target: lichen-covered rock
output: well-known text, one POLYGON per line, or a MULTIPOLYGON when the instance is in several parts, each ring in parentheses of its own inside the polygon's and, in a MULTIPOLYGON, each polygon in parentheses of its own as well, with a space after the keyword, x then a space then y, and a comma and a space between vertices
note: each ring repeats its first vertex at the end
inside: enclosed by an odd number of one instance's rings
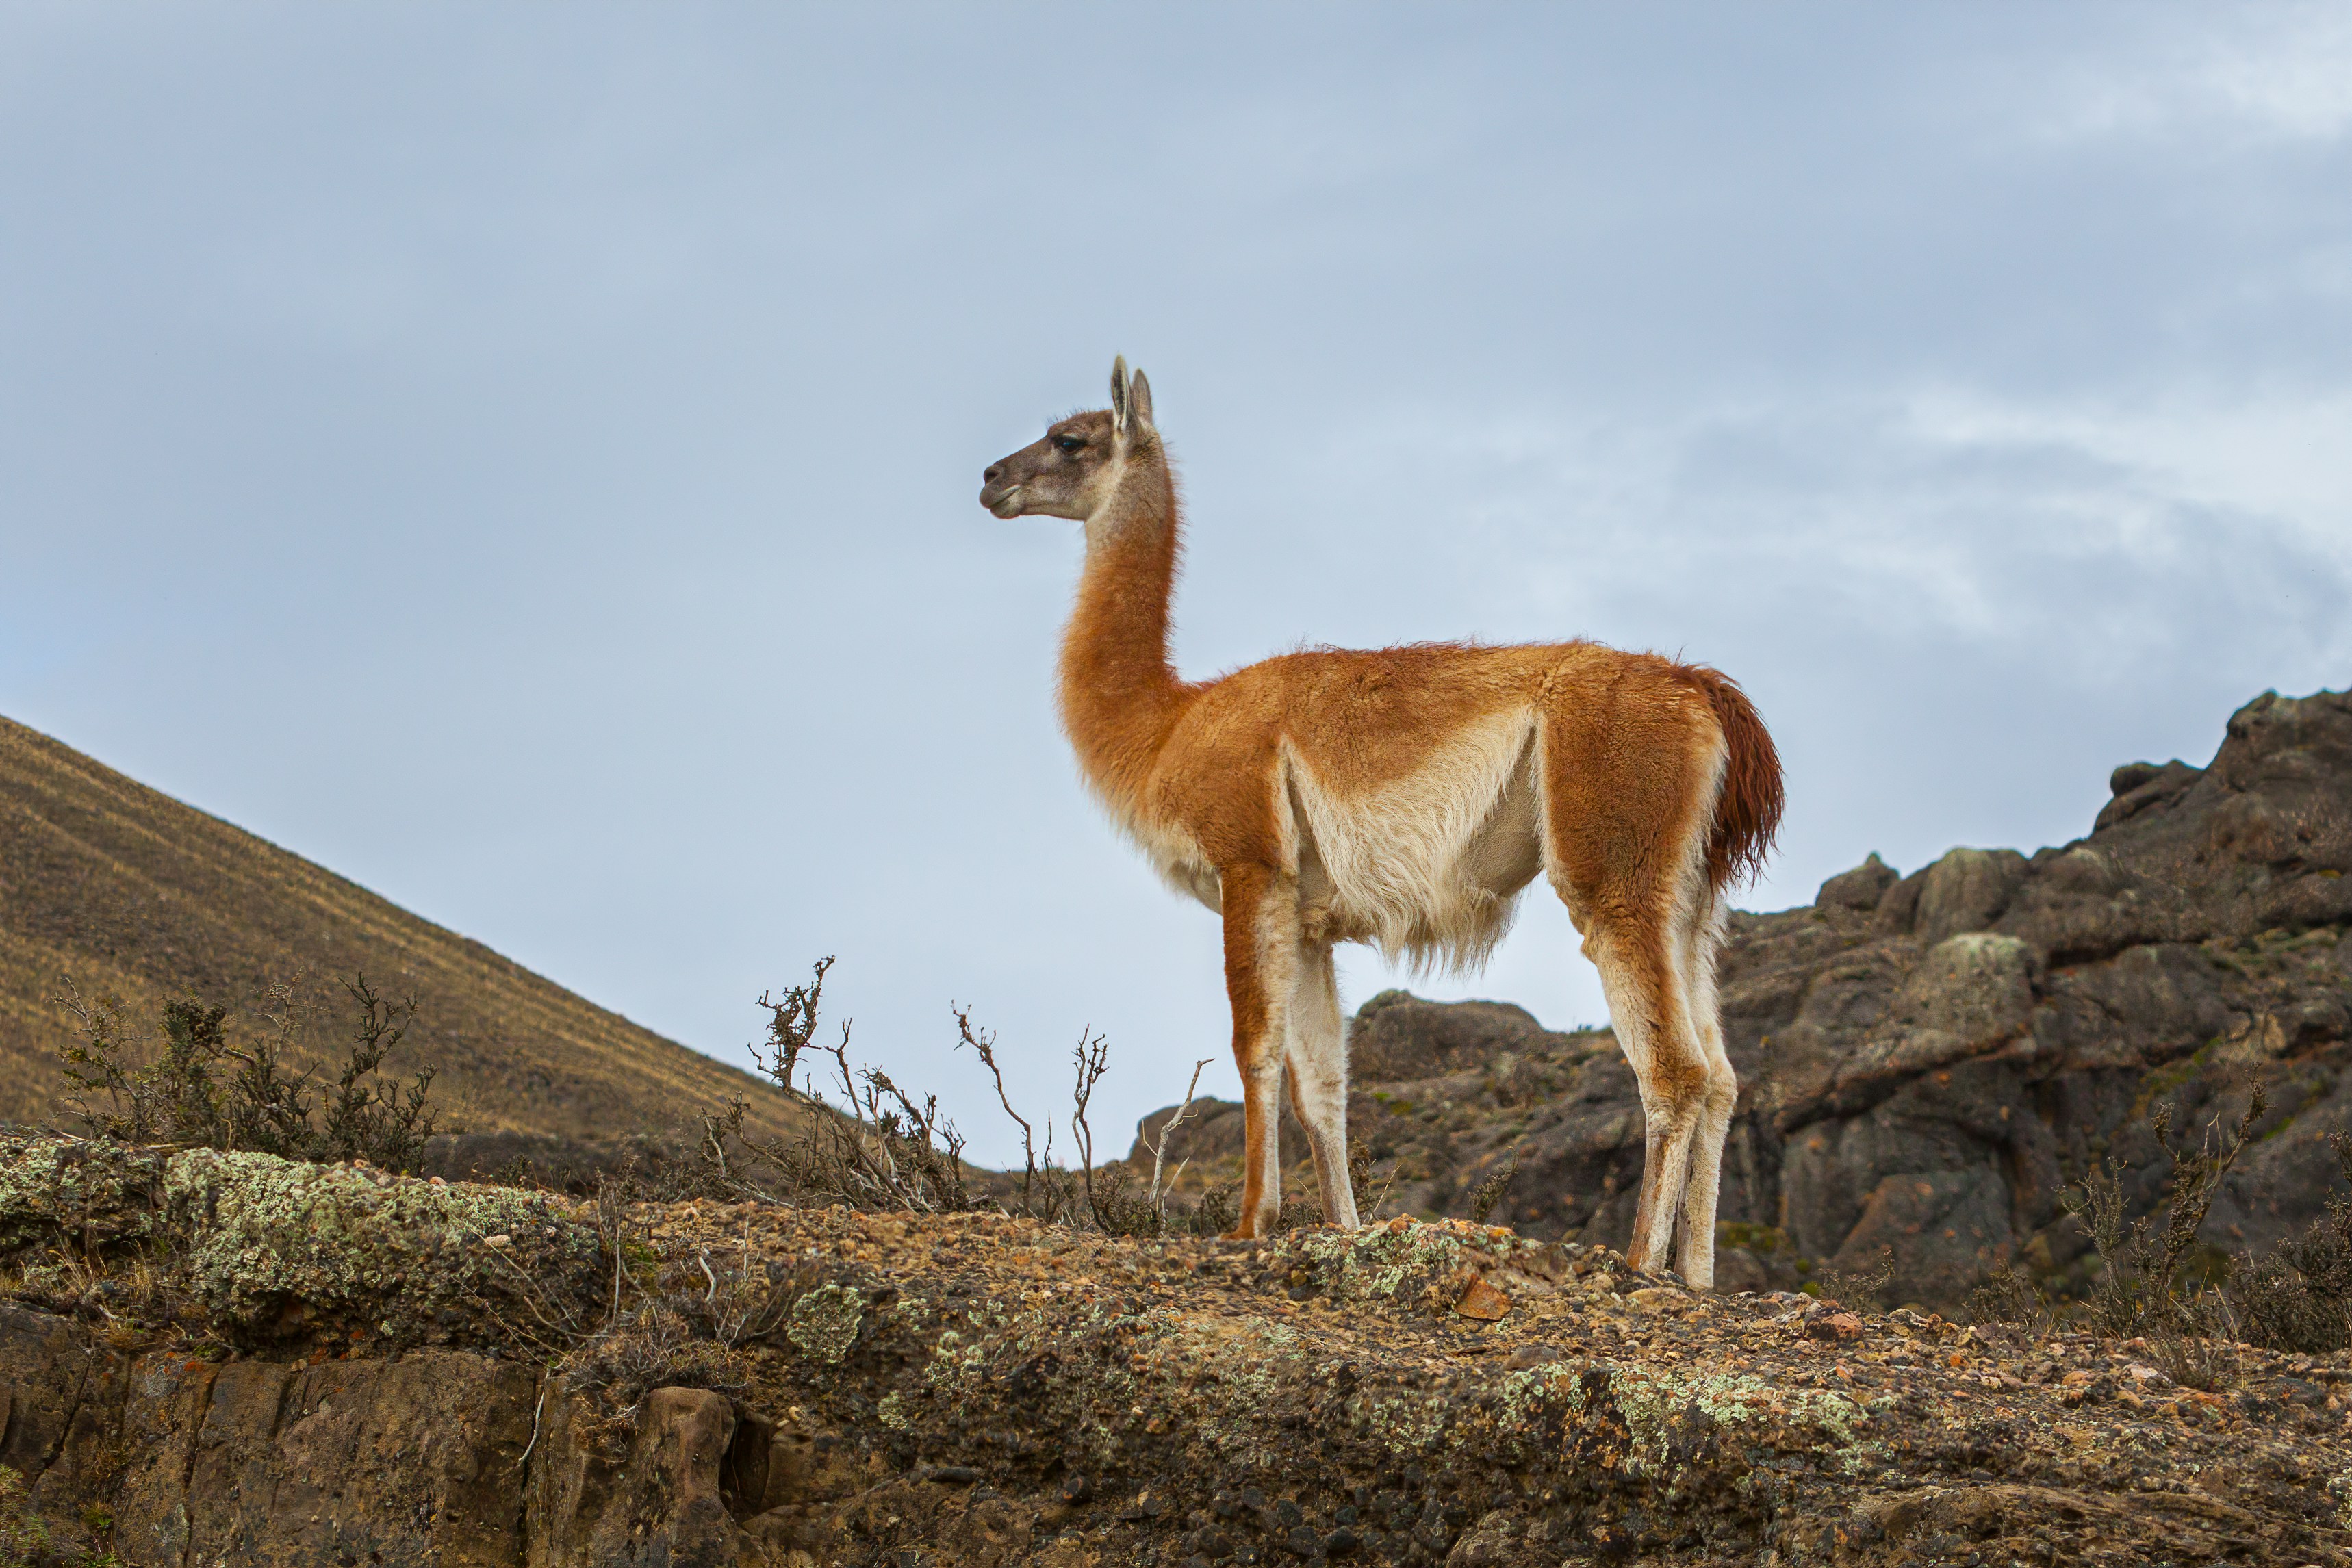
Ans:
POLYGON ((84 1248, 144 1237, 152 1230, 162 1201, 166 1151, 40 1134, 0 1133, 0 1256, 47 1241, 63 1239, 84 1248))
POLYGON ((1427 1315, 1441 1315, 1456 1309, 1471 1282, 1503 1270, 1549 1281, 1570 1270, 1589 1272, 1594 1262, 1577 1267, 1560 1248, 1528 1239, 1507 1228, 1458 1221, 1426 1224, 1403 1217, 1349 1233, 1321 1228, 1289 1232, 1276 1239, 1271 1257, 1289 1292, 1300 1300, 1318 1295, 1331 1301, 1388 1307, 1427 1315))
POLYGON ((1627 1274, 1622 1258, 1462 1224, 1290 1234, 1265 1245, 1066 1239, 1023 1221, 801 1216, 776 1243, 803 1296, 836 1281, 866 1303, 856 1344, 840 1359, 777 1345, 747 1401, 834 1447, 830 1466, 766 1495, 748 1533, 838 1563, 942 1561, 1013 1564, 1343 1560, 1525 1568, 1642 1556, 1686 1563, 1834 1565, 1945 1561, 2071 1561, 2095 1544, 2116 1560, 2231 1561, 2352 1562, 2328 1480, 2343 1469, 2338 1369, 2248 1355, 2244 1407, 2184 1388, 2084 1338, 2005 1341, 1916 1313, 1883 1318, 1790 1300, 1711 1297, 1627 1274), (1431 1309, 1463 1270, 1505 1284, 1514 1308, 1491 1326, 1431 1309), (2225 1516, 2207 1511, 2196 1479, 2221 1465, 2231 1478, 2225 1516), (2272 1408, 2253 1389, 2301 1388, 2311 1407, 2272 1408))
POLYGON ((0 1258, 16 1257, 28 1285, 68 1274, 62 1260, 135 1245, 211 1314, 215 1329, 246 1344, 293 1339, 387 1339, 398 1344, 509 1343, 586 1321, 599 1300, 601 1247, 594 1229, 575 1220, 566 1201, 541 1193, 395 1176, 358 1165, 314 1166, 257 1154, 150 1148, 42 1135, 0 1135, 0 1258))
POLYGON ((522 1325, 579 1313, 595 1299, 599 1247, 595 1234, 545 1194, 398 1177, 360 1167, 296 1164, 256 1154, 222 1154, 206 1150, 173 1155, 163 1175, 170 1225, 189 1256, 191 1282, 208 1308, 241 1333, 264 1338, 317 1333, 322 1325, 378 1333, 399 1343, 480 1339, 494 1316, 522 1325))

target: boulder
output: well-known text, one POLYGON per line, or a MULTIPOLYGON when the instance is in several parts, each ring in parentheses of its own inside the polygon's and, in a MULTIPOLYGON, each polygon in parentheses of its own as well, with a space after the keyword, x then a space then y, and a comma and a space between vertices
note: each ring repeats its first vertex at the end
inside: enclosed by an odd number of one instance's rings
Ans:
POLYGON ((1430 1079, 1463 1070, 1483 1071, 1499 1052, 1540 1053, 1555 1048, 1563 1038, 1545 1030, 1527 1009, 1508 1002, 1483 1001, 1433 1004, 1402 991, 1387 991, 1371 998, 1360 1008, 1349 1032, 1350 1073, 1368 1082, 1403 1082, 1430 1079))
POLYGON ((2003 911, 2028 873, 2025 858, 2015 851, 1960 848, 1950 851, 1923 873, 1911 932, 1929 946, 1953 935, 1989 929, 2003 911))
POLYGON ((1829 879, 1821 885, 1814 904, 1821 907, 1874 910, 1889 888, 1899 880, 1898 874, 1873 851, 1862 864, 1829 879))
POLYGON ((649 1392, 638 1412, 627 1462, 604 1498, 583 1550, 573 1559, 587 1568, 733 1568, 738 1563, 763 1561, 766 1553, 737 1525, 721 1493, 721 1472, 736 1433, 737 1418, 729 1399, 708 1390, 672 1387, 649 1392))

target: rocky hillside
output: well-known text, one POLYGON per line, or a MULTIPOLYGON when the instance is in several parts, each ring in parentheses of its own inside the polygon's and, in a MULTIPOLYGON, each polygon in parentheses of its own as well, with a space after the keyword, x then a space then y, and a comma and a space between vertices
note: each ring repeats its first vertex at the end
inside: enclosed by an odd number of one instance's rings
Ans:
POLYGON ((913 1217, 706 1202, 603 1213, 580 1200, 236 1155, 0 1137, 0 1538, 37 1564, 604 1568, 1089 1568, 1335 1561, 1494 1568, 1612 1563, 1868 1568, 1919 1563, 2352 1563, 2352 1468, 2343 1361, 2234 1352, 2216 1390, 2176 1385, 2134 1344, 1967 1328, 1929 1315, 1858 1313, 1799 1295, 1698 1295, 1629 1273, 1615 1253, 1454 1221, 1292 1232, 1269 1244, 1114 1239, 992 1215, 913 1217))
MULTIPOLYGON (((2171 1168, 2146 1123, 2151 1103, 2170 1100, 2184 1129, 2242 1107, 2249 1074, 2264 1076, 2273 1110, 2210 1216, 2204 1239, 2227 1251, 2263 1248, 2316 1212, 2336 1177, 2325 1135, 2352 1121, 2352 695, 2322 693, 2298 700, 2266 694, 2235 714, 2210 765, 2135 763, 2115 770, 2112 798, 2085 839, 2033 852, 1960 848, 1905 877, 1873 858, 1825 883, 1811 907, 1735 917, 1721 977, 1727 1046, 1745 1086, 1724 1172, 1725 1286, 1787 1284, 1822 1265, 1861 1273, 1891 1258, 1893 1299, 1952 1312, 1997 1260, 2014 1258, 2062 1292, 2081 1285, 2088 1241, 2061 1197, 2096 1159, 2121 1160, 2137 1207, 2154 1207, 2171 1168)), ((1391 992, 1367 1002, 1354 1023, 1351 1126, 1372 1155, 1369 1194, 1387 1193, 1386 1213, 1465 1214, 1481 1185, 1507 1171, 1493 1216, 1537 1237, 1622 1245, 1640 1171, 1643 1122, 1632 1078, 1608 1033, 1551 1034, 1519 1009, 1496 1003, 1433 1004, 1391 992)), ((1168 1158, 1192 1157, 1187 1185, 1238 1168, 1240 1108, 1212 1102, 1177 1130, 1168 1158)))
MULTIPOLYGON (((0 718, 0 1122, 41 1123, 59 1115, 56 1050, 69 1035, 68 1019, 48 998, 69 984, 86 997, 119 993, 134 1017, 152 1021, 163 1000, 191 988, 212 1003, 239 1007, 268 984, 297 985, 314 1006, 335 1008, 334 978, 362 971, 385 992, 417 999, 415 1024, 394 1070, 435 1066, 444 1118, 479 1131, 538 1135, 499 1143, 500 1151, 545 1153, 545 1139, 598 1139, 620 1131, 646 1132, 740 1092, 752 1103, 754 1122, 780 1125, 785 1110, 772 1088, 596 1006, 483 946, 413 915, 311 862, 149 789, 40 734, 0 718)), ((341 1055, 332 1019, 322 1012, 310 1061, 341 1055)))

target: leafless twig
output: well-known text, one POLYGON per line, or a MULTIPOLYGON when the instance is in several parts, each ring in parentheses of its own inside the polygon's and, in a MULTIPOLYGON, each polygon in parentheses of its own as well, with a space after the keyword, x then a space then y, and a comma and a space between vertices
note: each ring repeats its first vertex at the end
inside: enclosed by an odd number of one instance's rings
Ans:
MULTIPOLYGON (((1213 1059, 1196 1060, 1188 1085, 1185 1098, 1160 1130, 1157 1143, 1152 1145, 1153 1169, 1149 1198, 1153 1207, 1164 1215, 1166 1191, 1162 1180, 1165 1150, 1171 1135, 1185 1118, 1194 1102, 1199 1076, 1213 1059)), ((1180 1179, 1185 1165, 1190 1163, 1188 1155, 1179 1166, 1176 1175, 1180 1179)))

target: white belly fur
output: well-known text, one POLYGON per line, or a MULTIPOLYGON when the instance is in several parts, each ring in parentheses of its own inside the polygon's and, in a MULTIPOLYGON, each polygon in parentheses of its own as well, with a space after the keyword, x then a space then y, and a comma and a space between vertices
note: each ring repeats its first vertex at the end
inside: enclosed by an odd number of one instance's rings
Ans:
POLYGON ((1284 754, 1304 902, 1316 911, 1330 937, 1374 943, 1391 962, 1404 957, 1418 971, 1479 968, 1511 926, 1518 894, 1542 867, 1542 837, 1537 713, 1530 709, 1492 716, 1454 735, 1413 774, 1351 797, 1329 789, 1286 746, 1284 754))

